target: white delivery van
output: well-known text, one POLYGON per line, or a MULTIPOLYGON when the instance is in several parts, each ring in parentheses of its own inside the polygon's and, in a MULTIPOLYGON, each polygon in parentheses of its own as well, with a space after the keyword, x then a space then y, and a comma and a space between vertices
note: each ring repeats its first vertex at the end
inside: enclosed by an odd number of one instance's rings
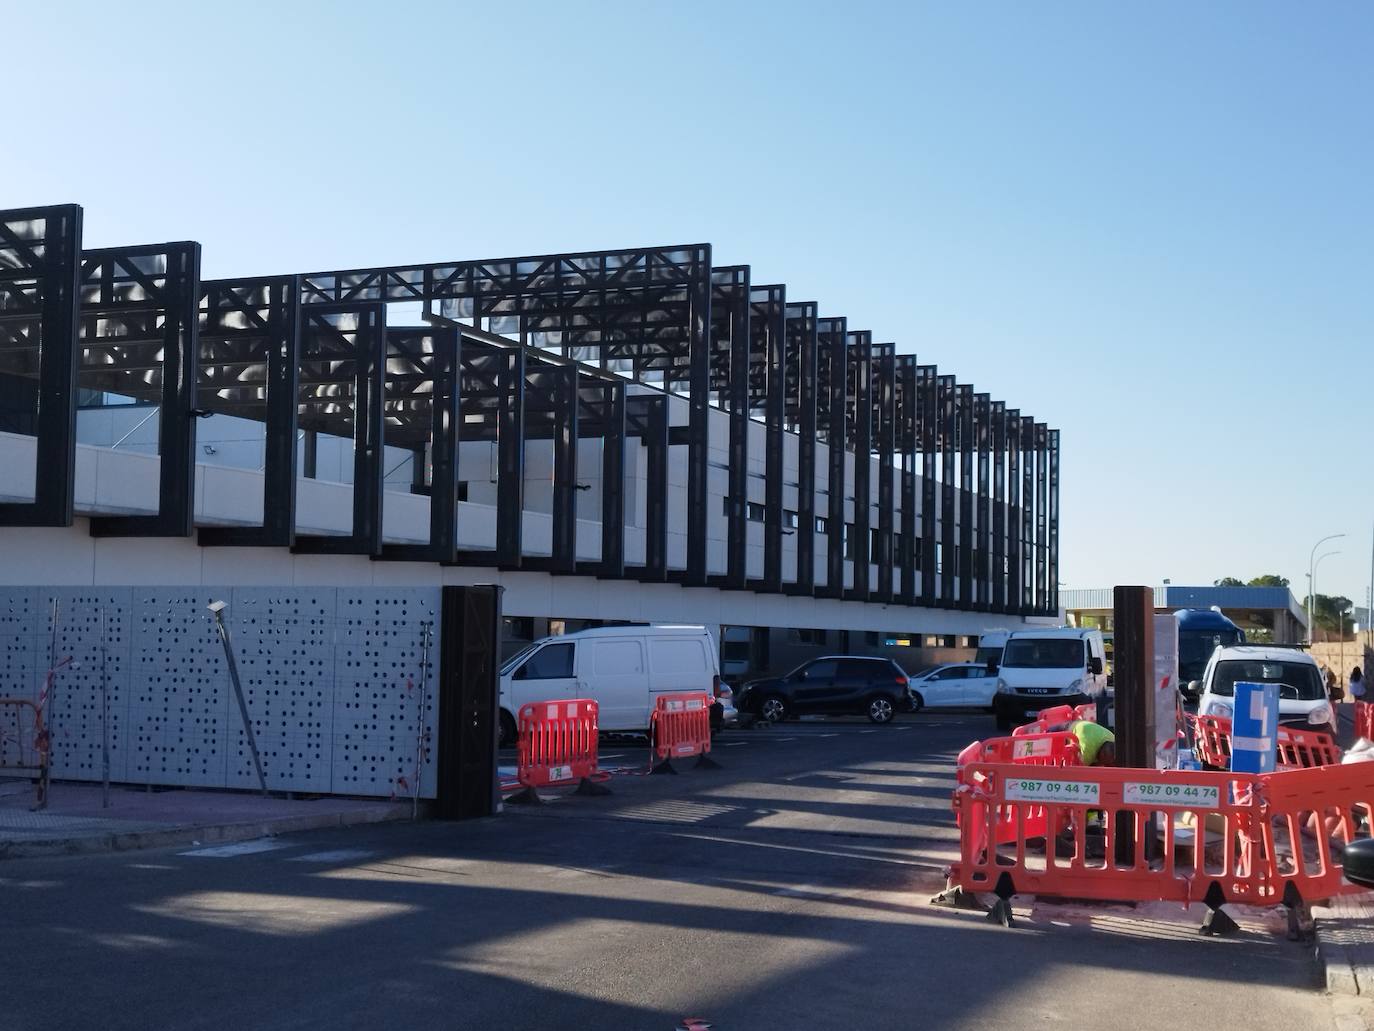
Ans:
POLYGON ((1107 689, 1104 640, 1100 630, 1083 628, 1057 628, 1040 630, 1022 630, 1010 634, 1003 649, 993 704, 998 729, 1007 729, 1014 723, 1033 718, 1040 710, 1060 705, 1077 705, 1102 699, 1107 689))
POLYGON ((502 744, 513 744, 516 737, 516 716, 522 705, 534 702, 579 698, 593 699, 599 704, 599 724, 601 731, 646 732, 658 694, 695 691, 719 698, 720 682, 716 645, 704 626, 652 625, 593 628, 537 641, 508 660, 500 669, 500 715, 502 744))

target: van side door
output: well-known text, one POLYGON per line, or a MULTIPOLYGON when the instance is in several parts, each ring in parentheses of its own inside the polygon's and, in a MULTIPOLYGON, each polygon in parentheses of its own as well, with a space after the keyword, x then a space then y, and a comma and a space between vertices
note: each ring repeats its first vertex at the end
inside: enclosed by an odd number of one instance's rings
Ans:
POLYGON ((647 726, 649 683, 645 662, 643 641, 638 638, 597 638, 583 641, 581 647, 584 656, 580 679, 587 696, 598 702, 600 729, 618 731, 641 730, 647 726))

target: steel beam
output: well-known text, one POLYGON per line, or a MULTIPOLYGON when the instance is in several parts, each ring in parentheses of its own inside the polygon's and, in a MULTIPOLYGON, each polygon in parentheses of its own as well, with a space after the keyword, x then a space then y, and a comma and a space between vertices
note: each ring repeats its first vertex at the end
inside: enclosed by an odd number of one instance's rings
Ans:
POLYGON ((1035 452, 1035 423, 1033 417, 1023 416, 1021 429, 1022 465, 1022 560, 1023 564, 1020 609, 1023 614, 1031 614, 1035 611, 1034 606, 1035 583, 1034 574, 1035 544, 1036 469, 1035 452))
POLYGON ((991 400, 987 393, 974 394, 974 413, 975 425, 974 442, 976 449, 976 542, 974 550, 974 576, 975 580, 974 599, 977 611, 990 611, 992 568, 991 564, 990 481, 991 400))
POLYGON ((1048 588, 1047 613, 1058 614, 1059 580, 1059 492, 1060 430, 1049 430, 1048 449, 1049 467, 1048 520, 1048 561, 1047 582, 1048 588))
POLYGON ((1008 491, 1007 512, 1008 526, 1007 599, 1006 612, 1019 615, 1023 606, 1023 551, 1022 462, 1021 431, 1022 421, 1019 410, 1009 409, 1006 414, 1008 443, 1007 450, 1008 468, 1007 487, 1008 491))
POLYGON ((993 458, 992 499, 992 588, 990 603, 992 611, 1001 613, 1007 610, 1007 530, 1008 526, 1005 485, 1006 479, 1007 417, 1005 402, 997 401, 992 404, 992 429, 991 446, 993 458))
POLYGON ((795 594, 812 595, 816 589, 815 566, 817 403, 817 305, 813 302, 787 304, 787 347, 789 356, 794 354, 797 365, 796 385, 798 409, 796 416, 799 460, 797 522, 795 535, 797 556, 795 594))
POLYGON ((784 425, 786 406, 785 360, 785 294, 783 285, 752 286, 750 290, 751 308, 750 332, 755 341, 755 349, 763 353, 766 382, 764 416, 765 434, 764 567, 762 581, 754 586, 766 592, 779 593, 782 589, 782 543, 784 496, 784 425))
POLYGON ((877 590, 872 600, 888 604, 894 600, 894 487, 894 466, 896 403, 896 368, 895 345, 885 344, 875 346, 873 385, 875 395, 873 409, 877 424, 877 448, 879 456, 878 521, 874 559, 877 569, 877 590))
POLYGON ((845 591, 846 486, 847 420, 846 410, 848 354, 846 322, 845 318, 829 318, 820 321, 820 336, 826 359, 828 397, 827 445, 828 449, 827 565, 826 595, 833 598, 843 598, 845 591))
POLYGON ((896 449, 900 457, 900 528, 901 546, 896 557, 901 573, 897 602, 912 607, 917 601, 916 578, 920 554, 918 522, 918 500, 916 466, 920 458, 918 407, 920 399, 916 356, 904 355, 897 359, 897 394, 899 401, 895 428, 898 439, 896 449))
POLYGON ((937 505, 936 457, 940 438, 941 414, 941 391, 936 367, 932 365, 920 365, 917 370, 919 393, 918 413, 920 420, 918 431, 921 451, 921 546, 920 558, 921 580, 921 602, 926 607, 934 607, 939 599, 938 584, 937 542, 940 526, 937 505))
POLYGON ((1049 466, 1048 427, 1042 423, 1035 423, 1034 445, 1036 460, 1035 572, 1035 590, 1032 602, 1034 612, 1047 615, 1049 590, 1048 577, 1048 522, 1049 466))
POLYGON ((607 383, 602 386, 603 406, 601 529, 602 544, 600 576, 621 579, 625 574, 624 543, 625 530, 624 485, 626 450, 626 388, 624 383, 607 383))
POLYGON ((717 352, 724 350, 728 374, 724 393, 729 421, 728 460, 726 510, 727 526, 727 569, 725 582, 728 587, 743 589, 747 584, 747 517, 749 470, 748 466, 750 413, 750 294, 748 265, 713 269, 713 325, 724 338, 723 349, 717 342, 717 352))
POLYGON ((851 375, 847 378, 851 385, 853 421, 852 441, 854 453, 854 517, 852 535, 853 588, 845 596, 856 600, 867 601, 870 593, 871 523, 872 488, 871 465, 873 446, 872 421, 873 401, 872 397, 873 361, 872 334, 868 330, 848 333, 851 375))
POLYGON ((957 560, 957 529, 955 474, 958 429, 956 399, 956 385, 954 376, 939 376, 941 422, 940 426, 941 444, 941 496, 940 515, 942 550, 940 562, 941 590, 938 605, 945 608, 955 607, 957 560))
POLYGON ((554 412, 553 429, 552 542, 552 569, 557 572, 574 572, 576 567, 577 521, 577 475, 579 376, 576 366, 566 366, 559 369, 554 378, 553 399, 554 412))

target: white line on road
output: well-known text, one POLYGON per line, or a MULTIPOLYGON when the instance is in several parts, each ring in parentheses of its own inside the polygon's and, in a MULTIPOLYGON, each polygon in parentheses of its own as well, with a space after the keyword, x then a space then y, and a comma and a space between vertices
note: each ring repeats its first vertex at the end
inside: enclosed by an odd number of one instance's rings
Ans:
POLYGON ((204 848, 178 854, 184 856, 215 858, 226 858, 269 851, 287 847, 287 843, 268 839, 257 839, 228 845, 204 848))
POLYGON ((737 741, 733 742, 727 742, 723 743, 723 747, 734 747, 747 745, 750 742, 744 741, 737 741))
POLYGON ((864 734, 870 734, 877 733, 877 731, 872 729, 867 730, 862 730, 857 733, 864 734))
POLYGON ((814 735, 819 738, 830 738, 839 736, 839 733, 822 733, 822 734, 814 735))

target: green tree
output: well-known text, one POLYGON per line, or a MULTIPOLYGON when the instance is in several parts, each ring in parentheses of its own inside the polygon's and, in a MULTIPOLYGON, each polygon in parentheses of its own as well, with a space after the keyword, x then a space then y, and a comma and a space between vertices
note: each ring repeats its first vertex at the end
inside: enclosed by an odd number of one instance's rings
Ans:
POLYGON ((1288 578, 1273 574, 1266 574, 1254 578, 1249 581, 1246 586, 1255 587, 1286 587, 1290 586, 1290 582, 1288 578))
POLYGON ((1316 594, 1313 609, 1314 629, 1319 629, 1334 635, 1339 631, 1344 636, 1352 633, 1351 600, 1342 596, 1331 596, 1316 594))
POLYGON ((1224 577, 1214 581, 1214 587, 1238 587, 1245 586, 1244 582, 1234 577, 1224 577))

